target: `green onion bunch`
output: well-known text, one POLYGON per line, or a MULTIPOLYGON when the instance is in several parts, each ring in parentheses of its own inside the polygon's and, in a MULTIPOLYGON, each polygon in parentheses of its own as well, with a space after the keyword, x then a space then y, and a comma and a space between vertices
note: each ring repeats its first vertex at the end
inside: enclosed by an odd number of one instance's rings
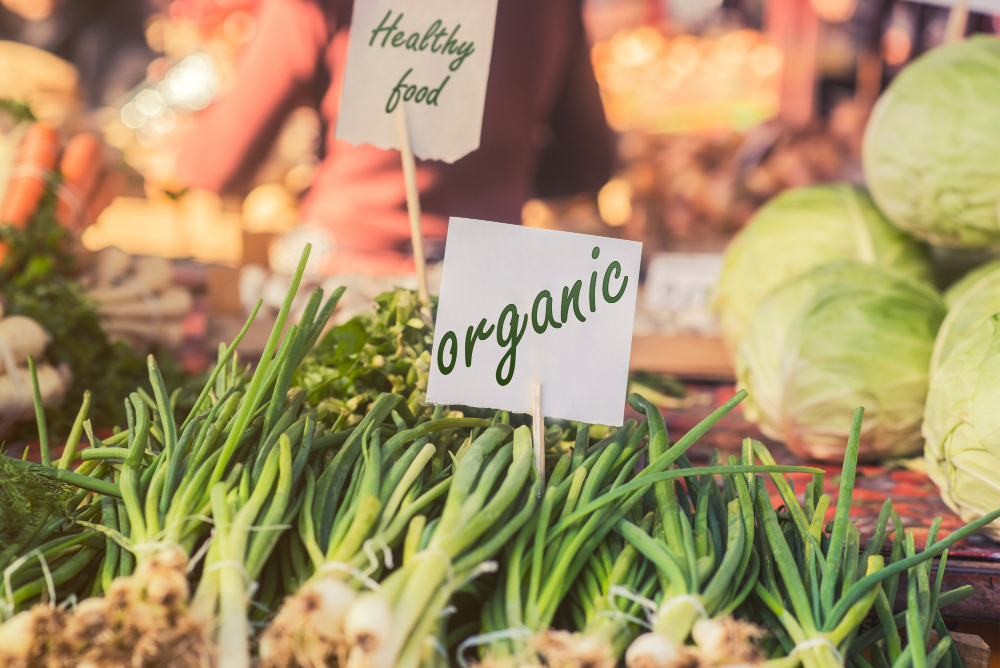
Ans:
MULTIPOLYGON (((599 443, 590 446, 587 427, 578 428, 575 447, 558 461, 538 512, 504 554, 502 575, 494 595, 483 608, 483 635, 475 641, 486 644, 485 661, 499 665, 536 665, 541 659, 549 666, 615 665, 642 623, 631 611, 646 598, 641 591, 650 591, 648 583, 629 590, 624 583, 644 580, 644 570, 649 569, 655 587, 660 564, 646 553, 651 539, 635 522, 650 528, 654 523, 648 512, 644 517, 643 498, 651 488, 658 494, 665 487, 673 494, 675 483, 684 478, 691 480, 699 473, 733 473, 813 471, 802 467, 754 466, 710 467, 700 470, 689 467, 683 454, 730 406, 722 407, 675 444, 669 445, 662 412, 634 393, 628 400, 649 418, 638 426, 633 420, 599 443), (574 604, 568 596, 588 565, 597 568, 605 582, 584 593, 592 601, 605 598, 596 605, 610 614, 593 614, 590 622, 561 631, 550 631, 560 609, 574 604), (615 528, 631 549, 618 542, 618 564, 606 552, 599 567, 594 560, 615 528), (643 455, 648 455, 649 464, 636 474, 636 466, 643 455), (650 564, 638 563, 640 553, 650 564)), ((678 525, 677 532, 686 534, 691 549, 687 556, 694 557, 693 528, 705 529, 713 483, 703 479, 700 522, 678 525)), ((751 551, 741 543, 729 545, 724 571, 732 578, 737 562, 751 551)), ((733 532, 734 514, 741 530, 747 517, 732 503, 728 523, 733 532)), ((648 511, 667 498, 674 498, 673 510, 679 514, 675 497, 656 497, 648 511)), ((683 617, 675 621, 681 628, 698 618, 683 617)), ((687 625, 675 642, 682 644, 691 628, 687 625)), ((715 488, 716 507, 721 507, 721 497, 715 488)), ((722 560, 722 544, 713 548, 722 560)), ((737 395, 730 403, 734 406, 742 397, 737 395)), ((676 589, 664 588, 671 596, 676 589)), ((749 492, 743 494, 749 506, 749 492)), ((698 564, 691 563, 698 576, 698 564)), ((728 587, 728 581, 715 587, 728 587)))
MULTIPOLYGON (((288 396, 292 374, 319 336, 342 291, 337 291, 321 309, 322 291, 315 291, 299 324, 293 325, 278 346, 308 253, 307 249, 266 345, 262 360, 251 375, 237 366, 234 350, 250 323, 230 346, 220 348, 219 362, 185 420, 176 420, 174 402, 179 393, 168 394, 152 356, 147 364, 153 393, 133 392, 124 403, 129 427, 104 441, 97 439, 87 418, 87 396, 58 463, 52 464, 44 415, 36 398, 42 464, 37 465, 5 457, 4 465, 39 480, 56 481, 79 489, 58 512, 38 512, 4 549, 6 591, 4 616, 17 612, 10 629, 29 627, 52 616, 47 605, 31 607, 33 603, 97 596, 69 621, 61 645, 97 662, 112 646, 118 654, 131 654, 133 662, 182 660, 172 654, 184 650, 189 662, 210 654, 217 643, 228 665, 250 665, 246 611, 250 586, 275 547, 281 526, 295 518, 303 499, 292 493, 314 446, 321 447, 323 438, 314 440, 310 415, 299 416, 303 403, 301 394, 288 396), (199 566, 192 557, 207 552, 195 607, 188 609, 188 571, 199 566), (86 432, 92 447, 77 454, 82 430, 86 432), (68 470, 78 456, 82 461, 73 472, 68 470), (198 628, 213 627, 207 639, 198 628)), ((27 656, 45 647, 49 640, 27 632, 18 652, 27 656)))
MULTIPOLYGON (((742 605, 757 581, 761 561, 753 546, 755 526, 753 497, 748 486, 754 484, 753 461, 745 456, 742 462, 731 456, 728 467, 719 467, 716 452, 701 476, 685 477, 686 488, 671 480, 654 483, 655 520, 642 528, 623 518, 618 528, 624 538, 654 564, 660 585, 650 633, 642 635, 627 649, 626 664, 632 668, 661 663, 681 665, 694 660, 706 665, 751 664, 759 658, 755 641, 762 634, 755 625, 735 619, 732 614, 742 605), (724 485, 720 488, 714 473, 721 473, 724 485)), ((650 453, 653 463, 665 452, 666 436, 661 412, 642 398, 633 394, 629 403, 647 415, 650 426, 650 453)), ((685 457, 678 458, 676 468, 697 474, 685 457)))
POLYGON ((432 524, 439 521, 443 500, 453 481, 448 446, 460 430, 491 428, 491 420, 442 416, 439 408, 431 419, 409 423, 395 410, 406 403, 401 395, 381 394, 329 462, 319 461, 305 470, 304 502, 298 516, 297 532, 289 536, 289 553, 293 555, 286 592, 295 594, 287 598, 261 639, 260 656, 265 666, 291 666, 303 656, 316 666, 338 657, 343 663, 350 648, 344 629, 346 613, 360 592, 379 589, 379 583, 395 564, 394 552, 402 552, 402 566, 408 565, 418 551, 429 517, 432 524), (300 550, 305 558, 293 558, 300 550), (393 427, 384 422, 391 417, 393 427))
POLYGON ((538 510, 505 550, 501 560, 503 567, 495 592, 482 608, 483 639, 498 638, 485 645, 485 655, 490 662, 499 665, 516 663, 531 655, 541 655, 551 664, 565 661, 578 654, 596 662, 607 661, 607 646, 604 642, 588 643, 558 632, 548 632, 556 615, 580 574, 603 545, 606 551, 605 539, 624 514, 641 513, 641 508, 626 497, 605 505, 587 516, 573 516, 575 510, 602 496, 620 488, 635 475, 636 464, 645 451, 641 444, 646 435, 646 423, 638 426, 631 419, 613 435, 595 444, 589 444, 589 425, 578 427, 575 446, 560 458, 553 471, 538 510))
POLYGON ((536 510, 541 483, 533 466, 532 438, 528 427, 513 428, 501 422, 490 427, 459 449, 454 458, 453 471, 440 517, 431 522, 411 521, 405 543, 416 547, 411 558, 385 578, 377 590, 363 593, 348 609, 344 622, 344 630, 349 648, 347 665, 392 668, 409 668, 438 660, 442 616, 454 593, 473 579, 495 566, 489 562, 528 521, 536 510))
MULTIPOLYGON (((823 491, 823 478, 820 473, 804 488, 804 503, 800 503, 790 482, 779 475, 770 475, 785 505, 775 510, 761 477, 757 479, 755 489, 758 527, 755 542, 763 564, 751 600, 754 615, 767 627, 769 634, 762 647, 769 658, 784 667, 801 664, 807 668, 829 668, 846 665, 869 666, 861 651, 870 647, 873 660, 880 666, 927 666, 929 657, 924 651, 932 627, 946 639, 946 631, 936 609, 970 594, 968 590, 940 593, 941 577, 945 563, 941 563, 933 587, 929 582, 930 561, 956 542, 1000 516, 999 509, 937 541, 936 521, 924 551, 916 553, 912 535, 906 533, 896 515, 894 522, 895 536, 889 563, 881 553, 893 513, 890 499, 882 507, 873 536, 862 551, 859 531, 849 520, 863 412, 860 408, 855 412, 832 523, 826 523, 826 512, 833 501, 823 491), (900 573, 908 572, 907 609, 900 618, 908 639, 905 650, 895 629, 898 625, 891 613, 900 573), (860 625, 874 608, 881 626, 881 635, 859 635, 860 625)), ((762 442, 748 441, 754 455, 766 464, 774 461, 762 442)), ((935 662, 955 655, 944 642, 929 654, 935 662)))

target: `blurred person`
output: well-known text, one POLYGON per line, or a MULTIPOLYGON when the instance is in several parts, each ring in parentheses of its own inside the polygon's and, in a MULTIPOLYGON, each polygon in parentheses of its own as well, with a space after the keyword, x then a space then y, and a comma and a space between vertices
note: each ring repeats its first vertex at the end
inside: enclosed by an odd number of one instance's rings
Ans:
MULTIPOLYGON (((317 105, 324 123, 320 162, 300 208, 300 226, 277 241, 277 255, 296 259, 305 241, 314 243, 312 270, 324 273, 394 274, 413 271, 400 153, 335 140, 334 131, 343 81, 353 0, 260 0, 256 33, 241 55, 234 87, 204 111, 182 147, 177 169, 179 184, 221 192, 245 190, 289 112, 306 97, 317 105)), ((449 215, 519 224, 523 204, 533 196, 553 197, 598 190, 610 177, 613 158, 612 144, 592 68, 581 15, 581 0, 499 0, 494 40, 479 149, 452 164, 418 160, 417 174, 427 255, 430 260, 441 258, 449 215)))
POLYGON ((24 43, 47 51, 75 65, 86 93, 86 103, 92 108, 114 105, 133 87, 144 79, 147 67, 156 57, 145 41, 144 24, 149 12, 144 0, 0 0, 0 39, 24 43))

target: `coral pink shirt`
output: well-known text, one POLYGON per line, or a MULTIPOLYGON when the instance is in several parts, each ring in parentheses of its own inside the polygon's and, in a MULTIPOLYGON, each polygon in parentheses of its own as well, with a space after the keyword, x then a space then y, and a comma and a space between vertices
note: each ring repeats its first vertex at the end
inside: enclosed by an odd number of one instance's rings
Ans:
MULTIPOLYGON (((300 208, 303 222, 317 221, 332 230, 339 245, 363 253, 408 254, 409 230, 399 152, 354 145, 333 139, 348 44, 351 4, 349 0, 260 0, 257 32, 241 55, 234 88, 204 111, 181 151, 179 174, 185 184, 217 191, 244 187, 269 147, 286 114, 310 94, 317 99, 325 133, 322 161, 300 208)), ((581 0, 499 0, 480 148, 455 163, 418 161, 417 174, 423 212, 422 226, 431 256, 440 249, 450 215, 519 223, 522 204, 533 195, 554 196, 599 189, 610 175, 612 159, 611 134, 606 124, 591 66, 581 15, 581 0)))

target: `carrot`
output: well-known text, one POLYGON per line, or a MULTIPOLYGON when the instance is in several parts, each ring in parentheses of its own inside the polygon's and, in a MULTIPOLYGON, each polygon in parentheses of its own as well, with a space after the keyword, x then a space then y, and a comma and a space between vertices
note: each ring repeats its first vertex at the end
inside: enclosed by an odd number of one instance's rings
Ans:
POLYGON ((77 228, 86 211, 88 203, 99 181, 103 171, 103 145, 96 135, 84 132, 73 136, 67 144, 60 163, 60 171, 63 178, 56 210, 56 219, 62 226, 72 230, 77 228))
POLYGON ((115 198, 124 191, 125 182, 120 173, 110 170, 106 170, 86 205, 86 210, 83 220, 79 223, 77 231, 84 229, 94 223, 103 210, 108 207, 115 198))
POLYGON ((19 148, 14 174, 9 183, 0 208, 0 222, 7 223, 21 229, 25 227, 37 208, 46 188, 46 174, 54 168, 58 154, 58 137, 56 131, 46 123, 36 122, 29 129, 19 148))

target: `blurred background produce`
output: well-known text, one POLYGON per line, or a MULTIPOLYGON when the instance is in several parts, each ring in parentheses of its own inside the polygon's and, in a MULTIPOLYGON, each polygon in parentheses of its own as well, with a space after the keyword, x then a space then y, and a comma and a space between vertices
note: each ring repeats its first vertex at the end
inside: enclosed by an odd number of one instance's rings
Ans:
MULTIPOLYGON (((165 258, 135 259, 112 247, 92 256, 79 242, 79 233, 88 227, 111 199, 117 181, 115 172, 107 168, 106 147, 96 135, 80 131, 63 141, 67 131, 35 118, 30 106, 8 100, 0 112, 0 296, 11 338, 8 351, 0 346, 0 356, 4 357, 3 407, 0 412, 0 438, 11 435, 14 423, 35 417, 30 407, 30 383, 25 366, 29 354, 37 360, 45 407, 51 410, 51 422, 56 433, 65 433, 73 419, 58 410, 64 398, 79 403, 85 390, 97 387, 124 389, 143 380, 142 351, 176 348, 184 337, 180 322, 191 311, 192 297, 187 289, 174 285, 173 268, 165 258)), ((93 401, 94 416, 111 425, 125 423, 122 406, 104 396, 93 401)))
POLYGON ((148 348, 149 344, 159 344, 176 348, 183 340, 181 320, 191 309, 193 299, 187 288, 172 285, 172 269, 168 260, 152 257, 134 259, 115 247, 107 247, 94 255, 92 268, 80 277, 88 299, 95 303, 102 320, 102 327, 112 340, 123 340, 140 350, 148 348))

